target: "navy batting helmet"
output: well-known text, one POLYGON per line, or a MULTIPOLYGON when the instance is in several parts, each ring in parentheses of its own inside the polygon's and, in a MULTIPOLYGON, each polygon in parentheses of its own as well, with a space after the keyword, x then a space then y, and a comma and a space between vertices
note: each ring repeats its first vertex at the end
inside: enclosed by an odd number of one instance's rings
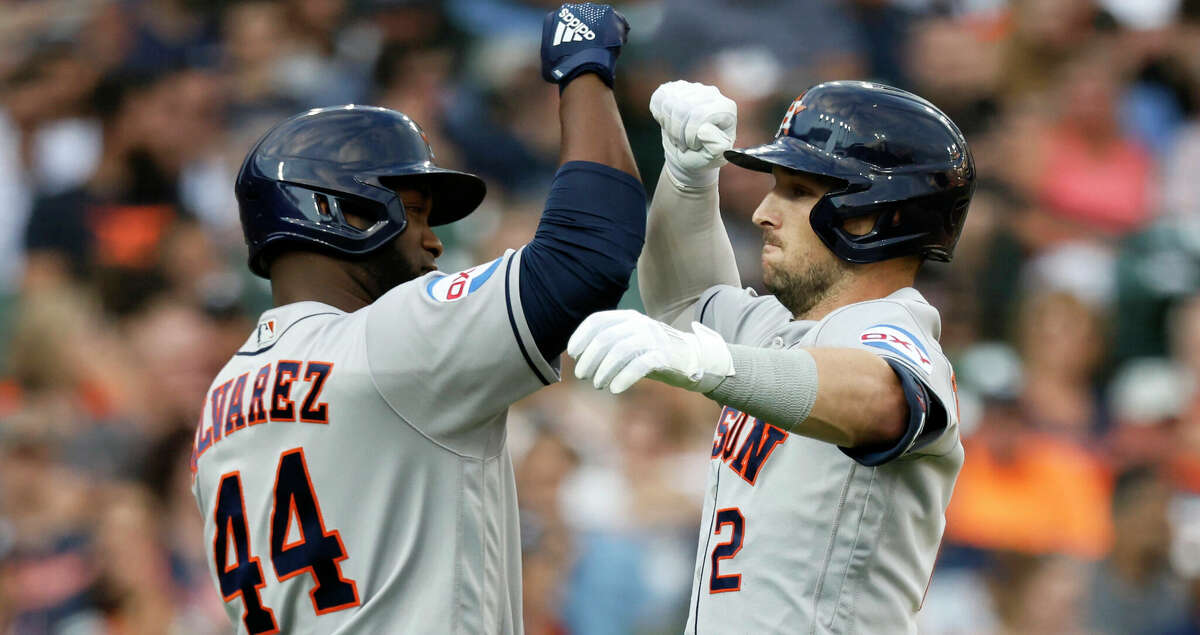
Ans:
POLYGON ((851 81, 821 83, 805 91, 789 108, 773 142, 752 148, 727 151, 724 156, 732 163, 753 170, 770 172, 773 166, 833 178, 840 182, 819 200, 810 213, 810 225, 826 246, 843 260, 863 264, 917 253, 932 260, 949 261, 963 226, 974 187, 975 167, 964 136, 949 118, 929 102, 909 92, 874 83, 851 81), (863 235, 853 235, 842 228, 846 219, 879 213, 873 229, 863 235))
POLYGON ((394 190, 416 180, 414 186, 427 189, 434 200, 429 223, 436 226, 459 220, 472 212, 485 197, 486 188, 482 180, 473 175, 438 167, 423 131, 409 116, 386 108, 350 105, 312 110, 289 119, 270 129, 249 152, 237 177, 235 190, 249 253, 249 267, 258 276, 269 277, 268 260, 282 248, 312 249, 344 257, 363 256, 385 245, 404 231, 407 221, 402 201, 394 190), (372 225, 360 230, 346 221, 346 212, 365 219, 372 225))

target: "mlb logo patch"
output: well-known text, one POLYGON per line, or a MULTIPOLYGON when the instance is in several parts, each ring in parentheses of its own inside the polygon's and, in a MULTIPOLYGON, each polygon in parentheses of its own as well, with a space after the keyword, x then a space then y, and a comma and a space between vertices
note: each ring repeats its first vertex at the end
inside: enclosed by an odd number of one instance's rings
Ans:
POLYGON ((427 295, 432 299, 439 302, 451 302, 460 300, 481 288, 493 275, 498 268, 502 258, 498 258, 489 264, 476 266, 452 275, 444 275, 430 280, 426 285, 427 295))
POLYGON ((257 327, 257 336, 258 344, 262 346, 273 342, 276 337, 276 321, 273 319, 261 321, 257 327))
POLYGON ((860 342, 864 345, 879 349, 906 360, 927 374, 932 374, 933 365, 927 350, 918 338, 908 331, 898 326, 886 324, 879 324, 869 327, 860 334, 860 342))

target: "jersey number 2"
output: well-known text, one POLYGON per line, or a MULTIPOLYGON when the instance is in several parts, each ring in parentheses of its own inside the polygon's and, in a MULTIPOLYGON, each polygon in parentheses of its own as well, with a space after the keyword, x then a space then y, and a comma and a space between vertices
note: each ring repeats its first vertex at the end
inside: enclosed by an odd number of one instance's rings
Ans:
POLYGON ((731 535, 728 541, 717 544, 711 552, 711 557, 710 593, 718 593, 740 591, 741 574, 732 574, 720 575, 719 570, 719 564, 721 560, 733 558, 742 548, 745 520, 739 509, 735 507, 717 510, 713 535, 720 535, 726 525, 732 525, 731 535))
MULTIPOLYGON (((343 576, 338 563, 347 557, 339 532, 326 530, 301 447, 283 452, 279 459, 274 490, 270 532, 271 561, 278 580, 283 581, 305 573, 312 574, 314 586, 309 595, 317 615, 359 606, 359 599, 355 582, 343 576), (290 533, 298 537, 287 543, 290 533)), ((273 611, 263 605, 260 591, 266 584, 258 557, 252 556, 240 472, 235 471, 223 475, 220 482, 214 514, 216 531, 213 544, 215 564, 222 597, 228 602, 241 595, 244 606, 243 623, 250 634, 267 634, 280 632, 273 611)))

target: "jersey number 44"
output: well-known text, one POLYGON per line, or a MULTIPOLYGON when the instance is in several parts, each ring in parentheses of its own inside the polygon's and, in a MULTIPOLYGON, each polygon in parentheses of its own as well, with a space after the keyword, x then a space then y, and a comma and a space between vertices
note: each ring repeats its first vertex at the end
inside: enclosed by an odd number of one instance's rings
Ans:
MULTIPOLYGON (((339 563, 347 557, 339 532, 326 530, 301 447, 280 454, 274 487, 270 527, 270 559, 279 582, 307 573, 312 576, 314 584, 310 594, 314 610, 319 615, 358 606, 360 602, 355 581, 343 576, 339 563), (299 536, 288 542, 288 537, 294 534, 299 536)), ((248 632, 255 634, 273 634, 280 630, 273 611, 263 604, 260 591, 266 584, 259 558, 252 554, 240 471, 232 471, 221 476, 213 517, 216 528, 213 545, 214 561, 221 592, 226 603, 240 596, 245 607, 242 620, 248 632)))

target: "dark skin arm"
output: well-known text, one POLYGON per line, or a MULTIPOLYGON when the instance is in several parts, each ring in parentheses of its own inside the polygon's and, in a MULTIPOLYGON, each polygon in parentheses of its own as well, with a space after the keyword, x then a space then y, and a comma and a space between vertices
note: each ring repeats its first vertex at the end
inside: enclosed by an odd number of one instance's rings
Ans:
POLYGON ((588 161, 603 164, 640 178, 612 90, 594 74, 587 73, 572 80, 562 92, 560 100, 561 142, 560 165, 570 161, 588 161))

